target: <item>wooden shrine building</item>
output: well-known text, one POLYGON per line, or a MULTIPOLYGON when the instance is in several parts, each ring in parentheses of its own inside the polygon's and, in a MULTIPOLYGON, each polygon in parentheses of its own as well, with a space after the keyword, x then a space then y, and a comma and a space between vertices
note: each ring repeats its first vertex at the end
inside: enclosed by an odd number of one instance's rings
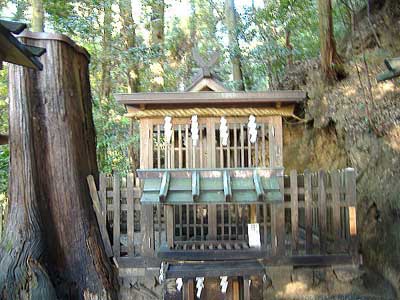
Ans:
POLYGON ((127 107, 128 116, 140 120, 140 170, 123 178, 116 174, 109 178, 101 174, 99 196, 103 213, 102 226, 107 225, 111 237, 112 253, 118 265, 121 278, 155 275, 165 284, 164 299, 195 299, 197 294, 202 299, 212 299, 210 288, 213 279, 218 291, 228 299, 257 299, 262 299, 262 288, 254 288, 262 284, 270 266, 282 265, 299 266, 328 266, 338 264, 358 264, 355 205, 355 171, 351 168, 332 172, 301 173, 283 168, 283 118, 293 117, 295 106, 304 101, 306 94, 300 91, 250 92, 230 92, 205 69, 186 92, 117 94, 116 99, 127 107), (176 290, 172 291, 164 282, 172 282, 176 290))

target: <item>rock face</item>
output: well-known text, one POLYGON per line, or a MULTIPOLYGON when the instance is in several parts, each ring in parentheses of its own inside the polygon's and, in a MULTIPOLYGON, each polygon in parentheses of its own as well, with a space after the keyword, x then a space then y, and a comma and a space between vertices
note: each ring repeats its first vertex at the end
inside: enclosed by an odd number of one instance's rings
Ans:
MULTIPOLYGON (((399 79, 378 84, 375 79, 376 75, 383 71, 383 58, 400 56, 400 2, 396 0, 374 1, 371 10, 371 20, 376 23, 374 29, 379 38, 380 48, 375 48, 377 43, 364 43, 369 49, 356 48, 344 66, 348 77, 332 86, 326 86, 322 81, 318 69, 318 63, 310 62, 295 65, 281 82, 286 83, 280 88, 307 90, 309 98, 303 110, 298 113, 306 118, 304 122, 287 122, 284 135, 285 163, 286 170, 294 169, 301 170, 307 168, 313 170, 320 168, 329 170, 349 166, 357 168, 358 231, 360 235, 361 249, 365 264, 383 274, 392 284, 400 296, 400 199, 400 83, 399 79)), ((361 31, 369 32, 367 39, 371 38, 371 29, 364 11, 357 18, 357 28, 352 41, 361 45, 361 31)))

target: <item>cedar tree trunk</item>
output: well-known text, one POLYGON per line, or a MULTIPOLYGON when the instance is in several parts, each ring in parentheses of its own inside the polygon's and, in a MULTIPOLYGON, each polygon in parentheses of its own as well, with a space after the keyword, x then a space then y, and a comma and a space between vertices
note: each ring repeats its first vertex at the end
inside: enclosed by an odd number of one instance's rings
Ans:
POLYGON ((165 37, 164 30, 164 23, 165 5, 164 0, 154 0, 150 1, 151 11, 151 46, 155 51, 157 58, 152 62, 151 69, 153 77, 151 80, 152 82, 151 87, 151 91, 162 91, 164 88, 164 41, 165 37))
POLYGON ((225 13, 226 17, 225 20, 226 26, 228 30, 228 37, 229 41, 230 53, 232 68, 233 79, 237 85, 236 88, 238 90, 244 90, 244 82, 243 78, 241 62, 240 57, 240 49, 238 40, 237 27, 238 27, 237 20, 236 10, 234 4, 234 0, 225 0, 225 13))
POLYGON ((32 0, 32 31, 37 32, 43 32, 44 30, 44 10, 43 1, 41 0, 32 0))
POLYGON ((334 37, 333 25, 331 0, 318 0, 319 21, 320 41, 321 63, 321 67, 326 80, 326 81, 331 82, 337 78, 337 68, 334 66, 343 63, 337 52, 334 37))
POLYGON ((62 35, 38 33, 25 33, 24 42, 47 49, 47 53, 40 58, 44 67, 43 71, 37 71, 18 66, 10 66, 10 116, 10 185, 9 189, 10 209, 5 235, 0 248, 0 294, 2 299, 55 299, 55 292, 58 299, 116 299, 116 282, 113 270, 104 250, 86 182, 86 175, 93 174, 97 179, 98 175, 95 148, 95 132, 92 117, 92 108, 88 69, 88 54, 84 49, 77 46, 69 39, 62 35))

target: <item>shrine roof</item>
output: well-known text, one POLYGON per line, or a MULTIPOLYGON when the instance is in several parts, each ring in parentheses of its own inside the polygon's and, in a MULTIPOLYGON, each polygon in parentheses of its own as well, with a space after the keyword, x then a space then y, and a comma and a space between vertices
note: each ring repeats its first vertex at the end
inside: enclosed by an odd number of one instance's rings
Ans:
POLYGON ((285 91, 254 92, 217 92, 213 91, 189 92, 155 92, 143 93, 115 94, 116 100, 122 104, 135 107, 142 107, 146 105, 159 105, 166 104, 170 105, 205 104, 243 104, 254 103, 261 104, 286 103, 291 104, 303 102, 306 97, 306 93, 298 90, 285 91))

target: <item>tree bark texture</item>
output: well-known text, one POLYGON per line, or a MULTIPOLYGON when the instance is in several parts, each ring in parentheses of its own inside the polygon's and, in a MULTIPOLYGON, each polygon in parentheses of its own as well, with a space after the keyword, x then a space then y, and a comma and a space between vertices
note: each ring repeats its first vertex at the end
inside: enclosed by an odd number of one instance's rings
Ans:
POLYGON ((230 53, 232 68, 233 80, 235 81, 237 90, 244 90, 244 83, 242 71, 242 67, 240 57, 240 48, 238 40, 237 27, 238 27, 237 20, 237 13, 234 4, 234 0, 225 0, 225 13, 226 17, 225 20, 226 26, 228 30, 228 34, 230 53))
POLYGON ((37 32, 43 32, 44 30, 44 10, 43 1, 41 0, 32 0, 32 31, 37 32))
POLYGON ((128 93, 139 92, 140 80, 139 67, 139 63, 136 58, 133 61, 131 58, 130 51, 136 47, 137 47, 136 34, 136 25, 133 19, 132 11, 132 7, 131 0, 119 0, 119 7, 122 27, 121 30, 121 34, 123 38, 127 60, 125 59, 126 64, 127 62, 126 71, 128 83, 128 93))
POLYGON ((336 47, 333 28, 332 9, 331 0, 318 0, 319 21, 320 41, 321 65, 322 71, 327 81, 331 81, 336 79, 336 75, 335 64, 341 64, 341 59, 337 52, 336 47))
POLYGON ((103 5, 104 20, 103 24, 102 35, 102 47, 101 68, 102 72, 101 73, 100 98, 100 102, 103 101, 107 102, 110 101, 111 93, 111 86, 112 48, 112 24, 113 20, 112 7, 112 0, 105 0, 102 5, 103 5))
POLYGON ((149 2, 151 9, 151 47, 155 50, 157 58, 152 63, 151 69, 154 77, 152 81, 151 87, 152 91, 162 91, 164 88, 164 36, 165 38, 164 29, 164 21, 165 5, 164 0, 152 0, 147 2, 149 2))
POLYGON ((9 120, 10 142, 10 181, 9 188, 10 210, 4 238, 0 248, 0 291, 3 299, 56 299, 55 292, 58 299, 116 299, 116 283, 113 269, 105 253, 86 183, 86 175, 93 174, 97 179, 98 175, 95 148, 95 133, 92 115, 92 109, 88 68, 88 54, 84 49, 77 46, 65 36, 53 34, 24 33, 24 43, 44 48, 48 51, 41 58, 44 67, 43 71, 37 71, 14 65, 10 66, 9 78, 10 104, 9 120))

